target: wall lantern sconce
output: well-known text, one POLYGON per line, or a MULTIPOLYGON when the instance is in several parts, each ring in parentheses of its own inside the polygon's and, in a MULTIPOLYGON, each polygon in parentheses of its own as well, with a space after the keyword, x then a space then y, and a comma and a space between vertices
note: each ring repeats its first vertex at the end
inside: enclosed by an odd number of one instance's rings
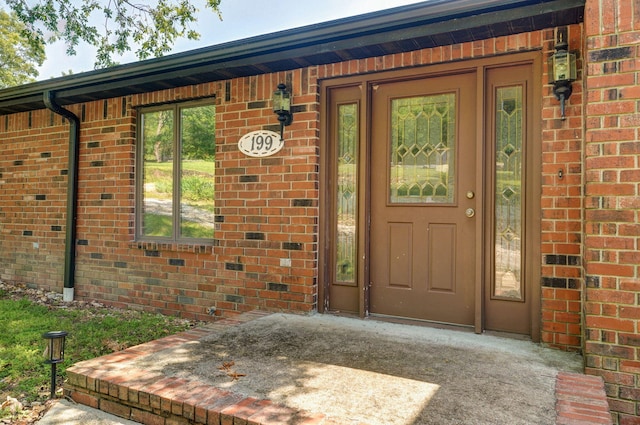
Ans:
POLYGON ((47 341, 47 346, 44 353, 45 359, 45 364, 51 364, 51 387, 50 398, 55 398, 56 378, 56 365, 64 361, 65 339, 68 333, 64 331, 52 331, 43 334, 43 338, 47 341))
POLYGON ((572 53, 568 52, 568 43, 563 39, 563 35, 561 32, 558 42, 555 46, 556 52, 550 57, 550 68, 549 72, 550 78, 550 83, 553 84, 553 93, 560 102, 561 110, 561 119, 565 121, 565 103, 572 94, 572 87, 571 83, 576 80, 577 76, 576 65, 576 55, 572 53))
POLYGON ((277 85, 277 90, 273 94, 273 112, 277 114, 280 125, 281 140, 283 140, 283 135, 284 127, 290 125, 294 119, 291 110, 291 93, 287 89, 286 85, 282 83, 277 85))

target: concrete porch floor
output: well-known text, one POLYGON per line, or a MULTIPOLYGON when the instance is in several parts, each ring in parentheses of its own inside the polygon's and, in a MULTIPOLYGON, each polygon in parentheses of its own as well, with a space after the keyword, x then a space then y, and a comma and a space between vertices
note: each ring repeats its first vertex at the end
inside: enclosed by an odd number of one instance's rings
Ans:
POLYGON ((581 376, 582 360, 579 355, 544 348, 532 342, 468 332, 324 315, 305 316, 251 312, 106 356, 79 363, 68 369, 64 394, 77 402, 140 423, 158 425, 203 424, 209 425, 280 424, 377 424, 392 425, 431 424, 611 424, 600 378, 581 376))

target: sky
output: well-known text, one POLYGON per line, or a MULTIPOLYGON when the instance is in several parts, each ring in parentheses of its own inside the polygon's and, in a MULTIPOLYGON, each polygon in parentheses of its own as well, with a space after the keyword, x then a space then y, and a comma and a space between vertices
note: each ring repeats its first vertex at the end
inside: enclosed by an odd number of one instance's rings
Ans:
MULTIPOLYGON (((288 2, 263 0, 222 0, 220 8, 223 20, 221 22, 216 15, 205 9, 203 0, 193 0, 195 5, 201 10, 197 24, 192 27, 201 34, 200 40, 179 40, 171 53, 176 53, 221 43, 327 21, 395 7, 410 4, 418 3, 423 0, 296 0, 288 2)), ((78 46, 76 56, 66 56, 64 44, 58 43, 47 46, 46 53, 47 59, 39 69, 38 80, 44 80, 62 75, 71 71, 75 74, 93 70, 95 49, 87 45, 78 46)), ((113 59, 122 64, 137 61, 136 57, 131 53, 120 58, 113 59)))

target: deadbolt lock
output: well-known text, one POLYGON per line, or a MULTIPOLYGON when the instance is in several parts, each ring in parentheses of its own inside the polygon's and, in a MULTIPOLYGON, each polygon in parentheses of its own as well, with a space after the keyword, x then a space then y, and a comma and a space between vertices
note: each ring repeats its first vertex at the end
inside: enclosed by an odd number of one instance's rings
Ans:
POLYGON ((469 218, 473 217, 475 214, 475 210, 472 208, 467 208, 465 212, 466 216, 469 218))
POLYGON ((466 197, 469 199, 473 199, 475 195, 476 194, 472 191, 468 191, 466 194, 466 197))

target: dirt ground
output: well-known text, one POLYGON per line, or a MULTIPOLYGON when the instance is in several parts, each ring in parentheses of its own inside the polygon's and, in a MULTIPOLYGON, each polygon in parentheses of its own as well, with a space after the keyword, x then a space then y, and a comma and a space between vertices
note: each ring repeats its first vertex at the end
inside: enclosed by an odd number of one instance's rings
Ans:
POLYGON ((167 375, 197 380, 249 396, 268 399, 292 407, 360 423, 392 425, 427 424, 555 424, 554 378, 559 370, 581 371, 582 361, 580 355, 548 349, 527 341, 449 330, 323 315, 304 316, 275 314, 254 321, 213 333, 199 342, 186 344, 142 358, 136 367, 160 371, 167 375))

